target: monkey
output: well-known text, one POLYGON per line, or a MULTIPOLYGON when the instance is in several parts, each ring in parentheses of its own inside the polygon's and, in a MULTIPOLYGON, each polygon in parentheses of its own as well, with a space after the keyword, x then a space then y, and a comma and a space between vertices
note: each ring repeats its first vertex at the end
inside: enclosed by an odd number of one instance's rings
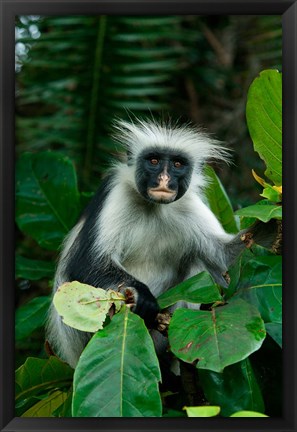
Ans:
MULTIPOLYGON (((219 142, 197 127, 137 119, 133 121, 118 120, 114 125, 115 137, 127 150, 127 160, 115 162, 102 182, 100 187, 74 227, 64 241, 55 276, 53 293, 65 282, 77 281, 101 288, 118 290, 133 298, 133 311, 143 319, 148 328, 153 328, 159 308, 156 298, 171 287, 203 271, 209 272, 217 283, 226 286, 223 275, 245 246, 241 240, 242 233, 232 234, 226 232, 207 204, 203 192, 207 182, 203 169, 206 162, 212 160, 229 162, 230 151, 219 142)), ((91 335, 65 325, 52 304, 50 309, 47 327, 47 339, 56 354, 74 368, 91 335)))

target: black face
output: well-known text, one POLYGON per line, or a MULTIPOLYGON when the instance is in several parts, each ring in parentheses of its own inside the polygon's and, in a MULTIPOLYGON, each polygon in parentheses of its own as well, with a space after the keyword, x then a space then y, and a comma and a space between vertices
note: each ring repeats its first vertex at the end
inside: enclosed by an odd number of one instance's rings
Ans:
POLYGON ((136 161, 136 173, 135 178, 137 187, 142 196, 150 201, 167 204, 172 202, 182 197, 186 191, 190 183, 193 168, 192 164, 184 153, 166 149, 151 149, 143 152, 136 161))

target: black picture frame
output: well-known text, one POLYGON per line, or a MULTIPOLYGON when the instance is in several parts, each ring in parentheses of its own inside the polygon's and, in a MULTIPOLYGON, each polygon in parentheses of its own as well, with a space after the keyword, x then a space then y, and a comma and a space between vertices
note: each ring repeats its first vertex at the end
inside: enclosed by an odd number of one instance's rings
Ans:
POLYGON ((0 62, 1 72, 1 110, 0 131, 1 135, 0 172, 1 177, 0 188, 1 205, 0 228, 0 286, 1 298, 0 302, 1 336, 0 365, 0 420, 1 431, 9 432, 16 431, 113 431, 126 430, 149 431, 200 430, 204 432, 223 430, 241 432, 280 431, 287 432, 297 430, 296 411, 297 402, 296 363, 296 288, 296 231, 295 226, 296 214, 296 176, 297 164, 296 155, 297 85, 297 1, 289 0, 252 0, 243 2, 239 0, 195 0, 182 2, 175 0, 136 0, 132 1, 106 0, 39 1, 35 0, 0 0, 1 58, 0 62), (14 417, 14 175, 14 166, 15 162, 14 149, 14 21, 16 15, 50 15, 52 14, 141 14, 182 14, 269 15, 282 14, 283 30, 283 135, 284 149, 283 153, 284 179, 284 231, 283 238, 285 257, 283 267, 284 295, 284 308, 283 321, 284 325, 283 344, 284 373, 283 388, 283 418, 185 418, 20 418, 14 417))

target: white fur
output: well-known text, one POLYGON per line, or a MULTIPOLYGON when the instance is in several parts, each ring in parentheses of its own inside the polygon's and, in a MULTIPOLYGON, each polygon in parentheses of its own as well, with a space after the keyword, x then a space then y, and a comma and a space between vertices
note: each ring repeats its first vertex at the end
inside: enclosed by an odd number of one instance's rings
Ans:
POLYGON ((230 150, 222 146, 217 140, 213 139, 199 128, 187 125, 183 126, 163 124, 152 121, 141 120, 137 119, 136 123, 120 120, 114 123, 115 132, 114 137, 130 151, 134 157, 137 157, 141 151, 148 147, 154 147, 158 148, 163 147, 175 150, 183 151, 189 155, 197 164, 213 158, 219 160, 228 161, 230 150))
MULTIPOLYGON (((211 257, 216 256, 215 261, 223 273, 227 268, 223 247, 218 249, 218 239, 223 243, 231 241, 233 236, 225 232, 216 218, 200 197, 197 181, 193 181, 184 196, 177 201, 170 204, 152 204, 145 201, 138 193, 135 188, 135 184, 131 177, 134 169, 120 164, 117 169, 117 175, 115 184, 105 203, 104 207, 97 222, 98 238, 94 251, 95 255, 109 256, 113 261, 119 263, 127 272, 147 285, 155 296, 179 282, 180 260, 190 250, 207 251, 207 255, 211 257)), ((205 269, 203 263, 198 261, 187 278, 205 269)))
POLYGON ((66 262, 66 258, 69 251, 75 240, 79 234, 84 224, 85 220, 81 219, 68 234, 65 238, 63 242, 62 248, 62 252, 60 256, 59 262, 56 273, 54 283, 54 287, 58 287, 68 280, 64 277, 64 269, 66 262))
MULTIPOLYGON (((201 166, 205 160, 212 158, 228 161, 228 151, 217 142, 198 129, 187 126, 162 125, 155 122, 137 120, 134 124, 119 120, 115 125, 119 139, 127 148, 135 161, 128 165, 117 162, 113 169, 115 174, 113 186, 97 222, 98 240, 93 253, 109 257, 133 276, 147 285, 155 296, 179 282, 179 275, 181 258, 190 250, 207 251, 207 256, 215 257, 216 264, 223 272, 228 268, 223 248, 218 248, 218 242, 229 242, 234 237, 225 232, 216 218, 204 202, 202 188, 207 183, 201 171, 201 166), (144 149, 156 147, 185 152, 194 165, 193 173, 188 190, 182 198, 170 204, 159 204, 149 203, 140 196, 135 183, 135 164, 138 156, 144 149)), ((202 261, 198 261, 186 277, 189 277, 205 269, 202 261)))
MULTIPOLYGON (((121 121, 116 124, 119 140, 125 145, 131 154, 132 160, 128 165, 119 162, 113 167, 114 175, 108 196, 96 221, 95 230, 97 234, 94 244, 93 257, 102 256, 107 263, 111 261, 148 286, 153 294, 157 296, 181 281, 181 261, 188 253, 205 254, 219 271, 224 272, 228 266, 224 245, 232 240, 234 236, 226 233, 214 215, 204 202, 202 190, 206 182, 201 170, 202 163, 211 158, 227 161, 229 153, 218 142, 209 138, 205 133, 190 127, 167 126, 147 121, 138 121, 132 124, 121 121), (189 158, 194 166, 192 177, 188 190, 180 199, 169 204, 150 203, 140 196, 135 183, 135 161, 143 149, 152 147, 183 151, 189 158)), ((50 341, 57 349, 59 355, 74 367, 88 338, 88 334, 80 334, 63 324, 55 309, 52 306, 48 326, 50 341)), ((57 271, 55 282, 55 288, 65 281, 65 269, 71 248, 84 224, 82 219, 66 238, 57 271)), ((188 268, 184 280, 205 269, 203 262, 198 258, 188 268)))

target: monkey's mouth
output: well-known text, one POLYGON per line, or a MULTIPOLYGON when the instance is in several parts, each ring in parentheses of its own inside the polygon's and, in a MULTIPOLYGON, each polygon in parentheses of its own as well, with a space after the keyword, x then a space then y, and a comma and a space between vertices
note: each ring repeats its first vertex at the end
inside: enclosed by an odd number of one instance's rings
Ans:
POLYGON ((162 188, 158 187, 160 188, 154 188, 148 189, 148 193, 149 197, 155 201, 164 203, 168 203, 173 202, 177 194, 177 192, 166 188, 162 188))

